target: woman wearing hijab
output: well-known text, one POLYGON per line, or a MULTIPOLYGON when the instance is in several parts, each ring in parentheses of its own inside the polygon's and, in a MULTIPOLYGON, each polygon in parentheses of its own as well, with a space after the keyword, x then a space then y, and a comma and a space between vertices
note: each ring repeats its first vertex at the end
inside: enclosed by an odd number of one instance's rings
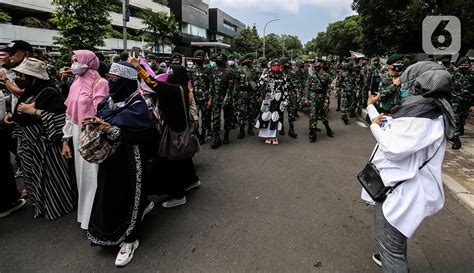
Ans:
POLYGON ((281 71, 280 62, 277 60, 273 60, 271 64, 271 70, 267 73, 264 72, 260 78, 257 88, 261 90, 263 97, 261 108, 261 112, 257 118, 256 128, 260 128, 259 137, 266 138, 265 143, 275 145, 279 144, 277 137, 277 131, 282 130, 283 126, 282 122, 283 113, 287 105, 288 87, 289 83, 285 75, 281 71))
MULTIPOLYGON (((190 117, 190 104, 193 100, 192 95, 188 87, 188 77, 186 68, 181 65, 171 65, 170 72, 167 82, 162 82, 158 81, 149 75, 147 71, 140 66, 138 59, 130 58, 130 61, 138 71, 139 75, 152 90, 156 92, 161 111, 164 117, 165 125, 169 127, 172 131, 179 132, 184 131, 187 125, 185 113, 190 117), (180 87, 184 94, 185 105, 183 106, 180 87)), ((200 186, 200 181, 196 173, 192 158, 175 161, 169 161, 159 158, 154 158, 153 169, 154 177, 164 182, 166 194, 171 198, 161 205, 165 208, 170 208, 183 205, 187 202, 185 194, 187 191, 200 186)), ((196 121, 196 116, 191 120, 196 121)))
POLYGON ((29 198, 35 208, 34 218, 43 216, 47 219, 56 219, 70 212, 75 208, 77 200, 76 186, 71 180, 68 174, 67 163, 61 155, 61 149, 62 127, 64 126, 65 114, 64 98, 52 84, 47 73, 45 63, 35 58, 26 58, 19 66, 13 69, 17 75, 15 82, 24 91, 19 99, 18 106, 13 115, 13 121, 16 125, 15 134, 18 139, 18 152, 24 172, 23 176, 29 198))
POLYGON ((109 95, 98 106, 97 116, 102 119, 96 119, 100 126, 104 138, 113 143, 120 143, 115 152, 108 158, 99 164, 97 189, 94 200, 87 235, 93 245, 107 246, 122 245, 115 261, 115 266, 124 266, 130 262, 139 244, 140 226, 144 215, 153 209, 154 203, 147 200, 145 185, 148 156, 148 151, 151 143, 158 137, 146 103, 138 91, 137 72, 129 63, 121 61, 111 65, 109 73, 109 95))
MULTIPOLYGON (((368 105, 367 109, 372 122, 370 128, 377 142, 371 161, 379 171, 382 181, 386 187, 394 187, 392 192, 382 202, 375 203, 374 221, 379 254, 374 254, 372 258, 378 264, 383 267, 384 272, 408 272, 407 251, 407 238, 411 237, 424 219, 436 213, 443 207, 445 198, 443 190, 441 169, 445 151, 446 138, 450 138, 454 131, 454 115, 447 100, 450 95, 450 74, 440 65, 433 62, 419 62, 407 68, 401 77, 402 84, 401 95, 403 97, 402 104, 391 109, 392 114, 389 118, 379 114, 374 105, 380 98, 380 94, 374 96, 369 93, 368 105)), ((361 198, 372 203, 373 201, 364 190, 361 198)))
POLYGON ((88 50, 78 50, 72 52, 72 62, 71 71, 75 75, 75 79, 70 88, 68 96, 65 103, 67 107, 66 114, 66 123, 63 129, 63 149, 62 154, 67 158, 71 158, 74 154, 74 161, 75 173, 78 191, 78 212, 77 219, 80 224, 82 229, 87 230, 97 184, 97 177, 98 165, 89 163, 82 157, 78 151, 78 147, 79 137, 82 125, 81 124, 83 119, 89 117, 94 117, 98 105, 108 93, 108 82, 98 74, 99 60, 93 52, 88 50), (70 150, 69 141, 72 137, 73 153, 70 150))

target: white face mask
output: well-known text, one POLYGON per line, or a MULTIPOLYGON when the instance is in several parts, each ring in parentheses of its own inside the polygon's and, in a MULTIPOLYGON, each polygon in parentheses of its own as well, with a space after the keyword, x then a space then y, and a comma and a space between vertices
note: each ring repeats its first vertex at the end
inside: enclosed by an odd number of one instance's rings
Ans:
POLYGON ((79 76, 84 74, 89 68, 86 64, 78 63, 76 62, 71 65, 71 70, 74 75, 78 75, 79 76))
POLYGON ((231 66, 235 65, 235 61, 228 61, 228 65, 231 66))

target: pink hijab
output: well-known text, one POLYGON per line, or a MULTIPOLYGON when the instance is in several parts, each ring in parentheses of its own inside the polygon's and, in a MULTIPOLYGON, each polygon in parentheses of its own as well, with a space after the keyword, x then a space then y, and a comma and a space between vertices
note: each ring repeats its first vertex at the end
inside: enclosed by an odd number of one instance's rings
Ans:
POLYGON ((97 106, 108 94, 108 82, 104 79, 102 79, 98 72, 99 64, 99 60, 93 52, 88 50, 77 50, 72 52, 78 62, 84 64, 88 65, 89 69, 82 75, 76 77, 70 88, 70 91, 65 103, 67 107, 66 114, 68 118, 72 123, 80 126, 83 119, 87 117, 91 117, 96 115, 97 106), (93 85, 95 86, 93 91, 93 85))

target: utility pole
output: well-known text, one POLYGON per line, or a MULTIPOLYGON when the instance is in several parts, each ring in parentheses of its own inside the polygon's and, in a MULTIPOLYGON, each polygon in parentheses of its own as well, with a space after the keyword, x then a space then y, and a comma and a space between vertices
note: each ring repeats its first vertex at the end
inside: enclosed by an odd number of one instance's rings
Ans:
POLYGON ((122 6, 123 24, 123 48, 124 52, 127 51, 127 23, 129 20, 128 1, 130 0, 122 0, 122 6))

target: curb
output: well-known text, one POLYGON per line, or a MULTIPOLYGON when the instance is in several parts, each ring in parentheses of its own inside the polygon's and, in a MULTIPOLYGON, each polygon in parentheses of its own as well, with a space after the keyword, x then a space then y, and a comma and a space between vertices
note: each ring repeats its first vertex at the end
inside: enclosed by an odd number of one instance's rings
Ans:
POLYGON ((471 193, 454 179, 449 176, 450 175, 442 174, 443 180, 444 185, 450 190, 457 199, 466 205, 467 208, 471 210, 472 213, 474 213, 474 194, 471 193))
MULTIPOLYGON (((474 194, 470 192, 464 187, 454 179, 448 175, 443 173, 442 175, 443 183, 453 194, 453 195, 473 213, 474 213, 474 194)), ((368 114, 366 109, 362 109, 361 113, 358 116, 360 120, 368 125, 370 121, 368 121, 368 114)))

